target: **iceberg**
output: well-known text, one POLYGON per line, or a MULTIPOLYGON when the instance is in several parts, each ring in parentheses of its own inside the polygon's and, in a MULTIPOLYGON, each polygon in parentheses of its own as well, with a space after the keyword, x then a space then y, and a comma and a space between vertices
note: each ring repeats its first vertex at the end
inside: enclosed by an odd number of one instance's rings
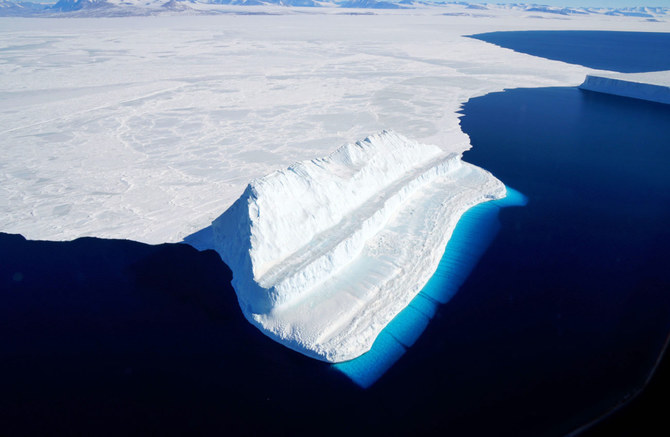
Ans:
POLYGON ((368 351, 381 330, 418 294, 434 272, 460 216, 471 207, 486 201, 506 197, 506 187, 487 171, 462 161, 460 154, 443 152, 439 147, 421 144, 388 130, 355 143, 344 145, 326 157, 298 163, 251 182, 238 200, 211 224, 214 248, 233 271, 233 286, 245 317, 269 337, 305 355, 329 362, 339 362, 353 359, 368 351))
POLYGON ((624 74, 603 76, 587 75, 584 82, 580 86, 581 89, 602 93, 632 98, 666 104, 670 104, 670 72, 667 71, 663 72, 644 73, 634 74, 624 74))

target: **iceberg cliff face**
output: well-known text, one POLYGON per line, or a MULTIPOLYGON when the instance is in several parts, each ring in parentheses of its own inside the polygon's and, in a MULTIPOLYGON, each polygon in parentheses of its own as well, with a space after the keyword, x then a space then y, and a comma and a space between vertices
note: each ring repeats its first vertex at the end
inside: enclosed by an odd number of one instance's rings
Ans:
POLYGON ((468 208, 488 199, 504 197, 505 187, 487 172, 462 162, 457 154, 448 155, 436 146, 423 145, 387 131, 353 144, 345 145, 327 157, 299 163, 251 182, 241 197, 212 224, 215 248, 234 273, 233 284, 245 316, 268 335, 290 347, 312 357, 335 362, 354 358, 368 350, 381 329, 418 293, 434 271, 458 218, 468 208))
POLYGON ((585 80, 580 86, 581 89, 597 92, 667 104, 670 104, 670 81, 666 80, 669 75, 666 75, 665 84, 645 82, 646 74, 630 74, 621 78, 617 77, 593 76, 587 75, 585 80))

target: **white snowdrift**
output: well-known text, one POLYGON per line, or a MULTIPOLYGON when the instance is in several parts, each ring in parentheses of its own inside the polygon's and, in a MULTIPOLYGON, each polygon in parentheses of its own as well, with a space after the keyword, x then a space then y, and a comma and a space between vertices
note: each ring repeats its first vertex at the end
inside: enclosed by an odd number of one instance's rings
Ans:
POLYGON ((394 133, 386 131, 355 144, 346 145, 324 158, 299 163, 251 182, 241 197, 212 224, 215 248, 234 273, 233 283, 241 307, 247 319, 272 338, 306 355, 332 362, 352 359, 369 350, 378 334, 418 293, 434 272, 459 217, 469 208, 484 201, 505 196, 505 186, 488 172, 463 162, 458 154, 445 154, 439 147, 420 144, 394 133))
POLYGON ((612 77, 587 75, 584 83, 580 85, 581 89, 620 96, 633 98, 661 103, 670 104, 670 82, 666 79, 670 76, 665 72, 664 83, 658 82, 658 77, 648 74, 637 74, 621 75, 621 77, 612 77))

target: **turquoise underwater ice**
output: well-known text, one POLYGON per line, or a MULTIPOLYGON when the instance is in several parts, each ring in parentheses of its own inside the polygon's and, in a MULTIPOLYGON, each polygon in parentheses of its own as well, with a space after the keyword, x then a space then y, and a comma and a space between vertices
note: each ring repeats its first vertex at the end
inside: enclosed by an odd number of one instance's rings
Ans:
POLYGON ((507 196, 502 199, 485 202, 469 209, 460 219, 457 225, 434 274, 415 298, 384 328, 375 341, 370 351, 350 361, 334 364, 333 367, 346 375, 359 386, 366 388, 371 386, 400 359, 407 349, 413 345, 424 331, 440 305, 448 302, 457 292, 493 240, 500 227, 498 213, 501 208, 513 206, 523 206, 528 203, 525 195, 507 186, 507 196))

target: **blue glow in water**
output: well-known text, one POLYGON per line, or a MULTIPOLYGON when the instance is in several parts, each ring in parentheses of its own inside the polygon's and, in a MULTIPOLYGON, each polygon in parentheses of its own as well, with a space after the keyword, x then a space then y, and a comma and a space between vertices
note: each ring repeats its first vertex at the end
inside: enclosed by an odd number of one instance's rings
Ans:
POLYGON ((396 317, 386 326, 385 330, 397 341, 405 347, 411 347, 418 339, 428 325, 430 318, 410 305, 402 311, 402 316, 396 317))
POLYGON ((369 387, 382 377, 405 352, 410 347, 415 343, 427 327, 430 320, 435 314, 439 305, 448 302, 456 293, 494 238, 500 228, 498 213, 501 208, 511 206, 523 206, 527 204, 527 198, 521 193, 507 186, 507 196, 503 199, 483 203, 470 209, 461 217, 449 241, 435 273, 424 287, 408 306, 393 319, 378 336, 370 351, 355 359, 346 362, 334 364, 335 368, 345 374, 358 385, 364 388, 369 387))
POLYGON ((371 386, 376 381, 399 360, 406 350, 391 334, 383 330, 376 339, 371 350, 357 358, 346 362, 339 363, 332 365, 347 376, 356 384, 364 388, 371 386))
POLYGON ((410 304, 411 307, 424 315, 428 318, 432 318, 437 310, 439 303, 425 294, 418 294, 410 304))

